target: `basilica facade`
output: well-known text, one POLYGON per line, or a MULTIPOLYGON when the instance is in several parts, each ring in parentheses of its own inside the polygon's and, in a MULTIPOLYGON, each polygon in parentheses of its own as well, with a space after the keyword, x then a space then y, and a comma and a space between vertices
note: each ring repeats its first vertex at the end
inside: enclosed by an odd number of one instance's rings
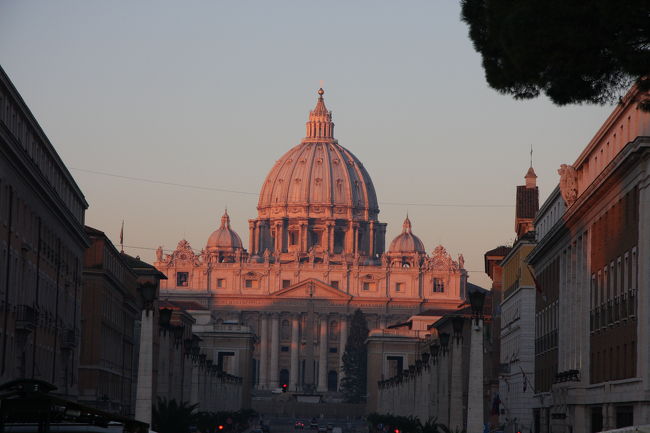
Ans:
MULTIPOLYGON (((161 297, 173 300, 191 301, 195 309, 190 311, 199 325, 228 326, 248 326, 256 336, 251 372, 234 371, 230 373, 244 376, 249 375, 258 390, 272 390, 286 384, 291 391, 333 392, 340 388, 342 358, 347 338, 351 313, 358 307, 365 312, 370 330, 406 321, 413 315, 424 311, 441 316, 447 311, 454 310, 465 297, 467 278, 462 255, 454 260, 441 244, 427 255, 423 242, 413 233, 411 221, 406 217, 400 234, 385 248, 386 224, 378 221, 379 207, 372 180, 361 162, 334 138, 332 115, 327 109, 320 88, 316 107, 310 113, 305 138, 277 161, 263 183, 257 208, 257 218, 249 220, 249 246, 245 249, 240 237, 231 227, 228 212, 221 217, 220 226, 208 237, 206 245, 199 253, 185 239, 168 255, 159 247, 154 266, 169 277, 161 283, 161 297)), ((215 349, 214 360, 234 357, 228 365, 239 365, 237 351, 215 349)))

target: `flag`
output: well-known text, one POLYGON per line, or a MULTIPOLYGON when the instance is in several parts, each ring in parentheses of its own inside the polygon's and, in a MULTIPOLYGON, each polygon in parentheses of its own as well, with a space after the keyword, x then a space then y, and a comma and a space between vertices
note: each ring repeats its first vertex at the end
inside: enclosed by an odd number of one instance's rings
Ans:
POLYGON ((124 220, 122 220, 122 222, 120 234, 120 240, 121 252, 123 252, 123 244, 124 226, 124 220))

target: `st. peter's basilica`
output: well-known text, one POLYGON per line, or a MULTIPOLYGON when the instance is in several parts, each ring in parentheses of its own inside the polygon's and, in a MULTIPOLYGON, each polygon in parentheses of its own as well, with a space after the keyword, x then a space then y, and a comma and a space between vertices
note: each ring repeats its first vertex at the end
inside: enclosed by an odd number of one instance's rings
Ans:
POLYGON ((165 254, 159 247, 154 265, 170 279, 161 282, 161 298, 186 302, 199 325, 247 325, 257 335, 253 358, 253 381, 260 390, 276 389, 286 383, 290 390, 336 391, 340 385, 342 360, 351 314, 358 307, 366 313, 369 329, 386 328, 419 313, 439 317, 458 306, 465 297, 467 281, 462 255, 455 261, 440 244, 428 255, 423 243, 414 233, 408 216, 404 221, 402 231, 385 250, 386 223, 380 223, 377 196, 370 176, 359 159, 334 139, 332 113, 326 109, 321 88, 317 103, 306 124, 306 137, 276 162, 263 183, 259 197, 257 218, 249 220, 249 247, 245 249, 239 236, 231 227, 227 211, 221 218, 220 226, 209 236, 204 249, 197 254, 186 240, 181 240, 172 254, 165 254))

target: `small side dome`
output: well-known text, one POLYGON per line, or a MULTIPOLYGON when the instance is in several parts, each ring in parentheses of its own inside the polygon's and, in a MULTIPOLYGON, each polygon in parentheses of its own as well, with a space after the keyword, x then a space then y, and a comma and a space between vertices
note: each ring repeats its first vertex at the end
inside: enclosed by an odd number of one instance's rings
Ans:
POLYGON ((221 226, 211 234, 208 240, 206 248, 208 252, 219 251, 234 251, 238 249, 242 249, 242 242, 239 236, 230 226, 230 219, 226 210, 221 219, 221 226))
POLYGON ((412 233, 410 220, 407 216, 403 224, 403 232, 395 238, 391 243, 388 252, 391 253, 425 253, 425 249, 423 243, 417 236, 412 233))

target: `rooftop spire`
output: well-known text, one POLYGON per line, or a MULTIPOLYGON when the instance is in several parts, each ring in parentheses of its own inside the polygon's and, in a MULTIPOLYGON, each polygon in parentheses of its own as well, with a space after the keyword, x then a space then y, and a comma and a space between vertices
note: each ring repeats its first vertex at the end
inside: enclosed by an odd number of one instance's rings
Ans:
POLYGON ((230 229, 230 218, 226 207, 226 209, 222 217, 221 218, 221 228, 225 228, 230 229))
POLYGON ((407 213, 407 215, 403 223, 403 233, 411 233, 412 227, 411 222, 407 213))
POLYGON ((306 125, 306 134, 307 138, 316 138, 333 139, 333 134, 334 124, 332 121, 332 115, 330 111, 328 111, 325 105, 323 96, 324 91, 321 86, 317 92, 319 96, 315 108, 310 112, 309 119, 306 125))

